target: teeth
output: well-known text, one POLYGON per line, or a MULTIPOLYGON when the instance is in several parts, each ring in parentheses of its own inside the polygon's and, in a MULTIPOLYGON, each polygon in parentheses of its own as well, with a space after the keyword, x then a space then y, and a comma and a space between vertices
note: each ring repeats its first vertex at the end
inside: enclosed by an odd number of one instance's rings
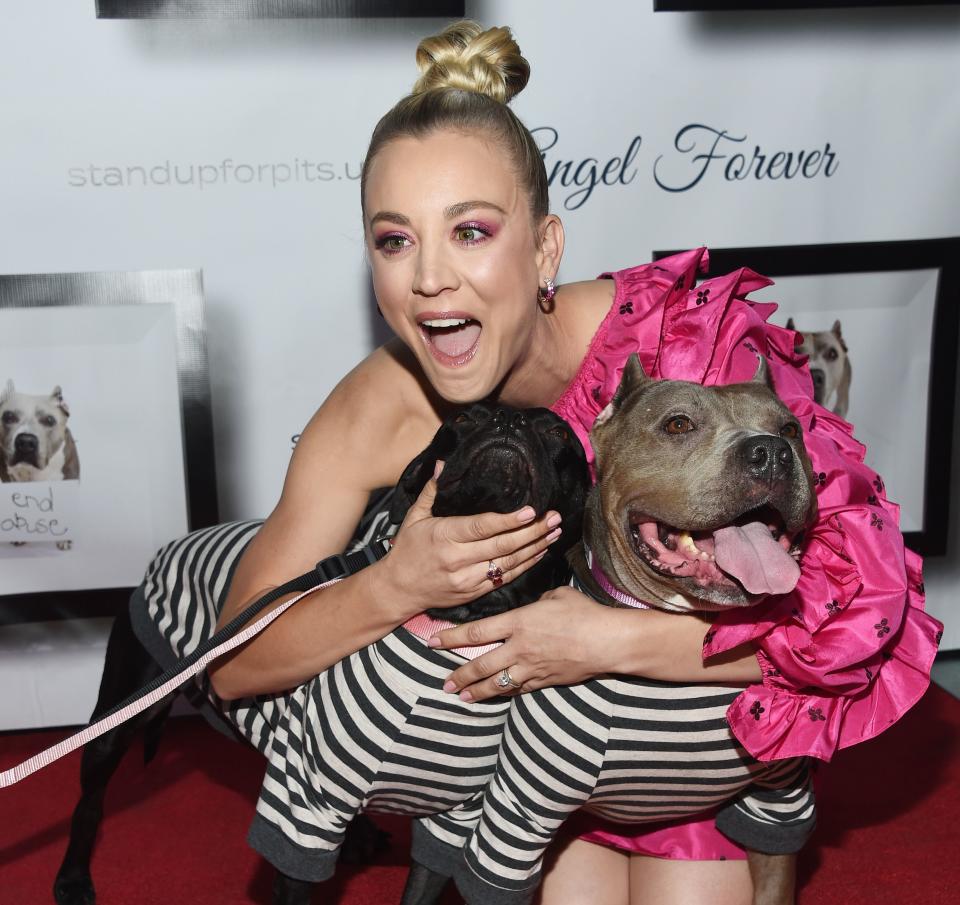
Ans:
POLYGON ((421 321, 422 325, 432 328, 437 328, 461 326, 468 323, 468 319, 464 318, 441 318, 421 321))
POLYGON ((677 550, 683 552, 690 557, 697 558, 701 557, 701 552, 696 546, 691 535, 687 532, 682 532, 678 534, 677 543, 677 550))
POLYGON ((679 532, 677 539, 677 550, 682 552, 689 557, 707 562, 715 559, 714 555, 699 549, 688 532, 679 532))

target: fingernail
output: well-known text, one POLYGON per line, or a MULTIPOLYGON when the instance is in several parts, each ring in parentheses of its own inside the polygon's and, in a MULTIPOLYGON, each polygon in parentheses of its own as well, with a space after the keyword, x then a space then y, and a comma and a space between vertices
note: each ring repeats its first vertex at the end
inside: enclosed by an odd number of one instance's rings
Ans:
POLYGON ((443 688, 443 692, 452 692, 456 690, 456 685, 453 681, 449 680, 444 683, 443 688))
POLYGON ((547 527, 553 528, 561 523, 562 519, 559 513, 553 512, 548 518, 546 523, 547 527))
POLYGON ((543 550, 534 557, 534 562, 536 562, 540 560, 546 555, 548 551, 547 550, 543 550))
POLYGON ((554 541, 560 537, 562 533, 562 528, 556 528, 546 536, 546 540, 548 543, 554 541))
POLYGON ((436 460, 433 476, 434 479, 438 477, 442 470, 444 466, 444 462, 440 460, 436 460))
POLYGON ((518 521, 525 522, 532 520, 536 516, 535 510, 531 507, 527 506, 520 510, 517 514, 518 521))
POLYGON ((440 647, 442 643, 438 636, 431 636, 427 641, 427 646, 431 648, 435 648, 440 647))
POLYGON ((467 703, 470 703, 474 701, 472 694, 466 690, 461 692, 459 696, 461 700, 467 703))

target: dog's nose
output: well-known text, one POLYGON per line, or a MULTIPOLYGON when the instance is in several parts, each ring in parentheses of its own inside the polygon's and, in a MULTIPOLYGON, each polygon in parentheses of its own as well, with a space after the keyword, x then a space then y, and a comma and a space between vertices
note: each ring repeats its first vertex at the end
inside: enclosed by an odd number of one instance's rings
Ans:
POLYGON ((793 453, 788 443, 782 438, 769 435, 760 435, 748 438, 742 445, 741 450, 747 469, 754 477, 766 481, 777 481, 787 479, 793 472, 793 453))
POLYGON ((821 369, 815 368, 810 370, 811 377, 815 388, 822 388, 825 383, 825 372, 821 369))
POLYGON ((24 433, 18 435, 15 439, 14 447, 17 453, 25 454, 29 454, 37 452, 39 445, 37 436, 33 434, 24 433))

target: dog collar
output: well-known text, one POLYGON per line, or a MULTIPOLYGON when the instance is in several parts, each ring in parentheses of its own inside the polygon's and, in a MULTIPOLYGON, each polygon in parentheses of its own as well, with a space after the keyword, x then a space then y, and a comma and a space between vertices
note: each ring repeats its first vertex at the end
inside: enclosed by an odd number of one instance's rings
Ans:
POLYGON ((603 591, 615 600, 629 607, 643 609, 652 609, 649 605, 615 587, 600 568, 595 559, 589 547, 585 543, 584 548, 586 557, 592 576, 603 591))

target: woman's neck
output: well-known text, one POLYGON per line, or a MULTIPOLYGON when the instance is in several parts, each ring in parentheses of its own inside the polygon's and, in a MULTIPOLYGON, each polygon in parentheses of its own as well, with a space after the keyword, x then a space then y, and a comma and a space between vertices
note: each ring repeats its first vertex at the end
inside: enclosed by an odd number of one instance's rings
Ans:
POLYGON ((612 302, 614 288, 613 281, 604 280, 569 284, 557 290, 553 309, 549 313, 539 312, 527 346, 527 353, 508 376, 496 395, 502 402, 519 407, 551 406, 563 393, 576 376, 593 338, 612 302))

